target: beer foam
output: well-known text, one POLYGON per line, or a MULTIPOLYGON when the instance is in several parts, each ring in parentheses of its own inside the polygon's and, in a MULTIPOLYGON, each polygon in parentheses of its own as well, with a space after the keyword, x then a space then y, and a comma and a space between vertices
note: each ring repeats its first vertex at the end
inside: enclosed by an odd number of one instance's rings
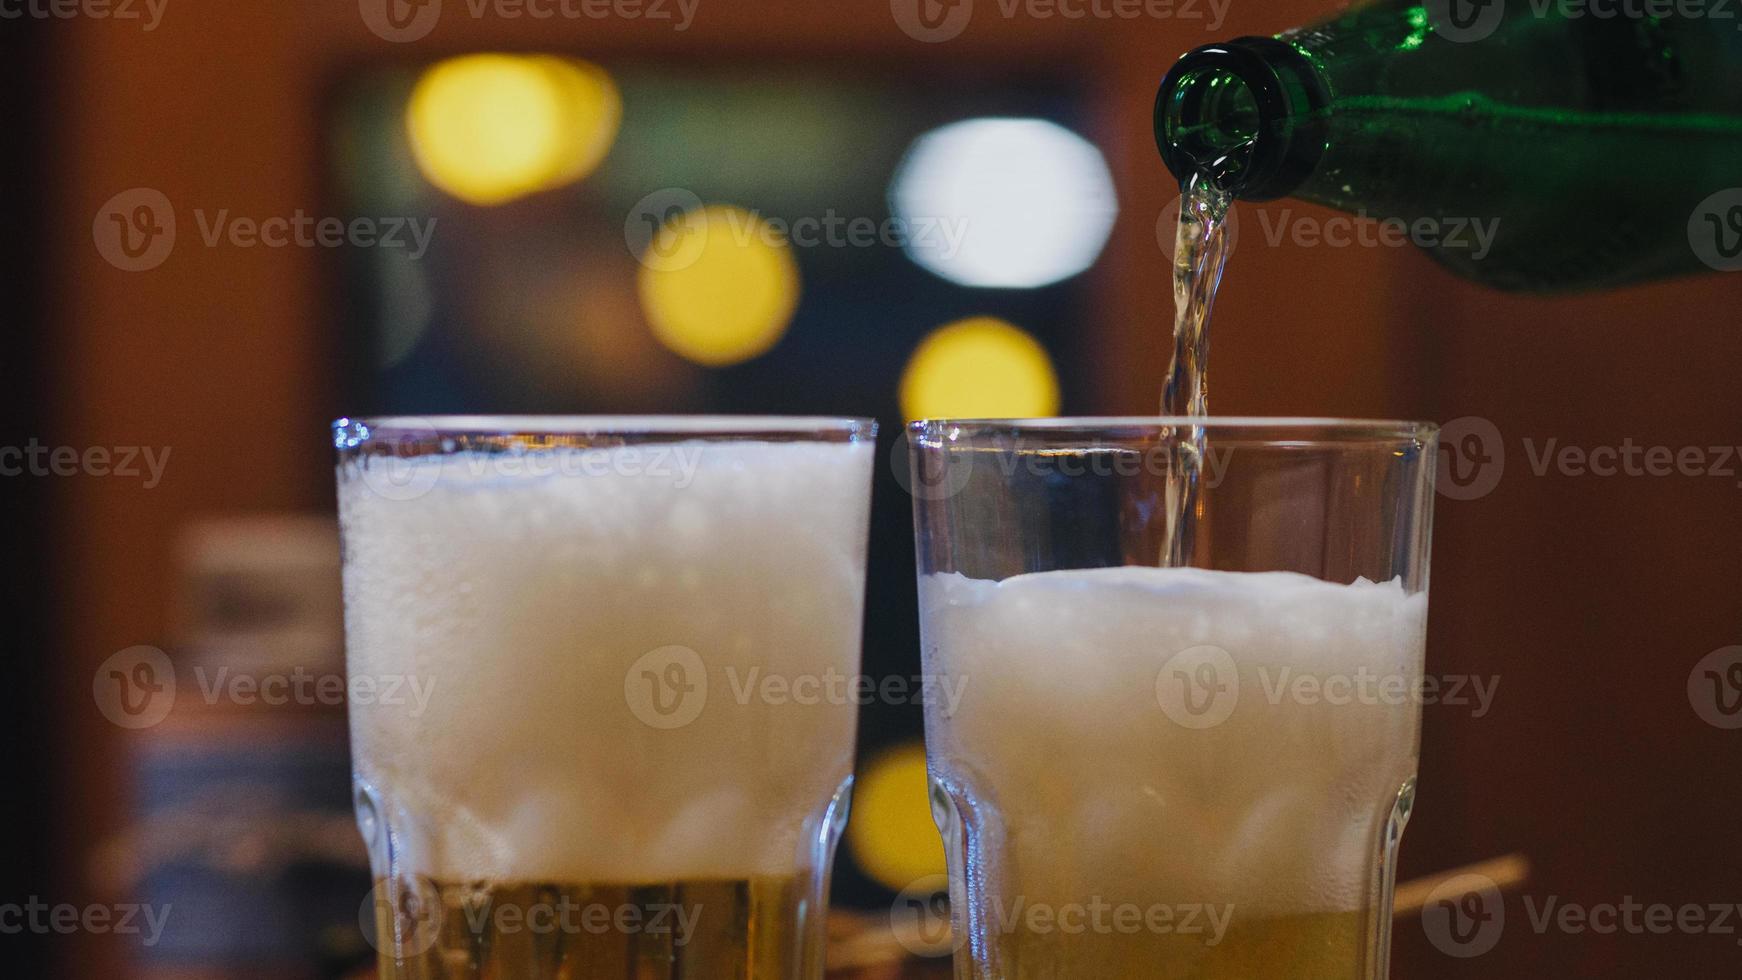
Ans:
POLYGON ((921 580, 926 667, 964 685, 958 707, 928 704, 927 735, 934 767, 971 820, 982 820, 983 857, 975 873, 995 893, 1029 902, 1230 903, 1240 915, 1353 911, 1367 905, 1386 822, 1401 789, 1416 773, 1426 600, 1394 582, 1338 585, 1297 574, 1126 567, 1024 574, 998 582, 937 573, 921 580))
POLYGON ((689 441, 656 446, 427 457, 368 471, 348 462, 339 475, 348 661, 351 677, 376 679, 382 697, 353 699, 351 721, 356 777, 383 809, 399 869, 445 880, 648 882, 793 873, 805 865, 818 821, 851 772, 856 705, 764 696, 761 681, 858 672, 872 447, 868 444, 689 441), (426 706, 384 696, 394 677, 428 690, 426 706))

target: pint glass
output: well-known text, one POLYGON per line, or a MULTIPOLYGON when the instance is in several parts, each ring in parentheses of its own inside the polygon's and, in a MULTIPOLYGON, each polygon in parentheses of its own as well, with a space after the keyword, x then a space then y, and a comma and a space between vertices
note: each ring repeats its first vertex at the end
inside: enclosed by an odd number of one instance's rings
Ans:
POLYGON ((808 680, 858 672, 874 424, 857 420, 749 418, 451 418, 342 421, 336 424, 356 813, 377 884, 366 905, 384 978, 820 978, 826 881, 846 809, 857 718, 851 700, 791 697, 808 680))
POLYGON ((1218 980, 1385 977, 1395 850, 1413 804, 1419 739, 1435 428, 1421 423, 1184 419, 917 422, 911 429, 925 671, 959 691, 953 702, 927 705, 926 733, 934 812, 947 846, 958 977, 1008 979, 1077 977, 1218 980))

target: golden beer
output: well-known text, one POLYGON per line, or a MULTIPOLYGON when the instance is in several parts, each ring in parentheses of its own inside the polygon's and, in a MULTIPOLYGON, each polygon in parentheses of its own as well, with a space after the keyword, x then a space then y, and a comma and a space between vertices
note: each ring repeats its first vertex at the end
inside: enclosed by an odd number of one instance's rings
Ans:
POLYGON ((383 980, 472 980, 479 977, 530 980, 753 980, 821 975, 821 950, 805 930, 804 883, 795 877, 731 881, 702 880, 639 885, 556 883, 490 885, 415 880, 407 883, 378 882, 372 911, 383 980))
POLYGON ((1244 922, 1235 912, 1223 933, 1118 931, 1064 933, 1058 930, 1031 931, 1021 928, 998 937, 991 950, 991 971, 964 974, 971 977, 994 976, 1009 980, 1055 980, 1078 977, 1141 978, 1148 980, 1334 980, 1367 976, 1369 915, 1359 911, 1260 918, 1244 922))

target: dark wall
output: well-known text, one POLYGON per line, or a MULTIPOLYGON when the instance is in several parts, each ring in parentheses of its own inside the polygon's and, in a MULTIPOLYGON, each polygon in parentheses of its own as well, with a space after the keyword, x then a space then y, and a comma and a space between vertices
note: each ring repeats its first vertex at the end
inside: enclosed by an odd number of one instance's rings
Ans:
MULTIPOLYGON (((49 895, 47 848, 49 783, 46 666, 44 543, 46 496, 43 480, 0 475, 0 586, 0 616, 4 623, 0 653, 5 668, 0 676, 0 830, 7 844, 0 848, 0 902, 13 903, 49 895)), ((43 82, 45 31, 39 20, 21 19, 0 23, 0 130, 7 146, 0 159, 0 263, 0 429, 0 446, 22 446, 46 435, 44 367, 42 193, 44 171, 43 82)), ((0 936, 0 958, 10 976, 33 977, 47 974, 41 937, 21 934, 0 936)))

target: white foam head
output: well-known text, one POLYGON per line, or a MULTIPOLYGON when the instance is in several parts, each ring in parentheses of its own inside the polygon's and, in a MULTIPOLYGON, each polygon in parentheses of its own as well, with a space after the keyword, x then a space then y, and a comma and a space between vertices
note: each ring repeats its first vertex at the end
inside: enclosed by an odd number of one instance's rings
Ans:
POLYGON ((1243 915, 1348 911, 1366 904, 1382 828, 1401 787, 1415 775, 1419 722, 1417 701, 1389 692, 1415 688, 1422 671, 1425 595, 1406 596, 1399 583, 1335 585, 1292 573, 1232 573, 1189 569, 1117 568, 1023 575, 997 582, 934 574, 921 582, 927 670, 953 676, 965 691, 954 714, 930 704, 927 735, 933 761, 955 792, 979 803, 993 824, 982 871, 1002 891, 1032 903, 1107 900, 1152 903, 1233 903, 1243 915))
POLYGON ((783 873, 798 867, 805 821, 816 819, 850 772, 856 709, 850 704, 800 705, 739 696, 747 678, 857 672, 872 448, 868 445, 691 440, 658 445, 491 456, 466 453, 417 460, 389 486, 348 465, 340 478, 349 670, 354 678, 405 678, 425 686, 427 703, 352 705, 355 770, 387 809, 402 869, 450 880, 645 881, 783 873))

